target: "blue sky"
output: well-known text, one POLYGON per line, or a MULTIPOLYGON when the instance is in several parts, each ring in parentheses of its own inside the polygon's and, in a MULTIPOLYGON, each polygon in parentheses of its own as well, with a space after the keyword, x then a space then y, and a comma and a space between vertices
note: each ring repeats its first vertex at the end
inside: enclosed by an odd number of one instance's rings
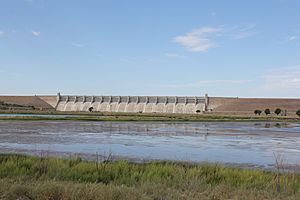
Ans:
POLYGON ((0 0, 0 94, 7 95, 55 94, 59 91, 63 94, 98 95, 160 95, 201 96, 207 93, 211 96, 268 97, 300 97, 300 0, 199 0, 151 0, 45 0, 0 0))

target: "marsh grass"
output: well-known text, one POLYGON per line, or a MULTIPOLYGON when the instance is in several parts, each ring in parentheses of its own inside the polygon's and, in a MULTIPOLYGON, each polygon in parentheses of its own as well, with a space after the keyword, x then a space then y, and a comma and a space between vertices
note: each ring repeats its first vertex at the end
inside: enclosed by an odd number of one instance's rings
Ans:
MULTIPOLYGON (((216 115, 212 115, 174 114, 150 114, 128 113, 81 113, 69 112, 71 113, 53 112, 43 112, 33 113, 14 113, 17 114, 45 114, 45 116, 0 116, 0 120, 61 120, 84 121, 159 121, 166 122, 164 121, 181 122, 248 122, 246 121, 255 122, 265 121, 274 122, 287 122, 300 123, 300 118, 291 118, 278 116, 274 117, 267 116, 255 116, 257 117, 249 116, 230 116, 216 115), (46 116, 48 115, 58 115, 56 116, 46 116), (59 116, 61 115, 71 115, 69 116, 59 116)), ((15 114, 13 113, 5 113, 8 114, 15 114)))
POLYGON ((106 160, 105 162, 85 161, 78 157, 66 159, 37 157, 18 155, 0 155, 0 199, 82 199, 299 199, 300 195, 300 175, 295 173, 282 173, 280 176, 280 191, 277 190, 278 186, 278 182, 276 178, 277 172, 268 172, 260 170, 250 170, 226 167, 218 165, 200 165, 184 163, 162 162, 154 162, 138 164, 125 161, 112 161, 106 160))

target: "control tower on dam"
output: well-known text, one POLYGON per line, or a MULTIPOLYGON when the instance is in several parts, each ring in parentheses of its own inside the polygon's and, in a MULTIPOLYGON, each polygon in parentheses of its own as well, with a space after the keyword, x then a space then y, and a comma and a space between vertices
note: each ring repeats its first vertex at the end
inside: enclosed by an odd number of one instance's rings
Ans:
POLYGON ((56 111, 87 111, 110 112, 119 112, 142 113, 186 113, 190 114, 207 111, 206 110, 209 102, 209 98, 206 94, 205 97, 193 97, 171 96, 70 96, 62 95, 58 94, 57 99, 56 111))

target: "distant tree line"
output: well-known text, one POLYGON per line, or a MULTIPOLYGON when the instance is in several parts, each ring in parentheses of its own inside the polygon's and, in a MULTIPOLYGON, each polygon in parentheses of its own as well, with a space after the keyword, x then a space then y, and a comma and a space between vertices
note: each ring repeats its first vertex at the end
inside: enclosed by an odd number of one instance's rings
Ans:
MULTIPOLYGON (((274 111, 274 113, 278 116, 280 114, 284 115, 285 116, 287 115, 287 111, 285 110, 279 109, 281 108, 276 108, 274 111)), ((254 114, 257 115, 261 115, 263 111, 258 109, 256 110, 254 110, 254 114)), ((264 110, 265 115, 267 115, 267 116, 271 114, 271 110, 268 108, 264 110)), ((300 108, 296 113, 296 115, 300 117, 300 108)))
POLYGON ((296 113, 300 118, 300 108, 296 113))

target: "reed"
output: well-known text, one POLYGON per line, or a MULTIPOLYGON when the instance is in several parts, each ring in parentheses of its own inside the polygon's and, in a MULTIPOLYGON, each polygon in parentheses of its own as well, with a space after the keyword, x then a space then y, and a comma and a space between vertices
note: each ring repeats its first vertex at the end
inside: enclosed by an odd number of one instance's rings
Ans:
POLYGON ((77 157, 67 159, 38 157, 20 155, 2 154, 0 157, 0 199, 19 199, 23 198, 34 199, 296 199, 300 197, 300 174, 290 172, 280 173, 280 182, 278 182, 278 172, 263 171, 258 169, 254 170, 242 169, 222 166, 217 164, 213 165, 205 164, 193 164, 177 162, 160 162, 138 163, 131 163, 127 161, 112 161, 108 159, 103 160, 87 161, 77 157))

